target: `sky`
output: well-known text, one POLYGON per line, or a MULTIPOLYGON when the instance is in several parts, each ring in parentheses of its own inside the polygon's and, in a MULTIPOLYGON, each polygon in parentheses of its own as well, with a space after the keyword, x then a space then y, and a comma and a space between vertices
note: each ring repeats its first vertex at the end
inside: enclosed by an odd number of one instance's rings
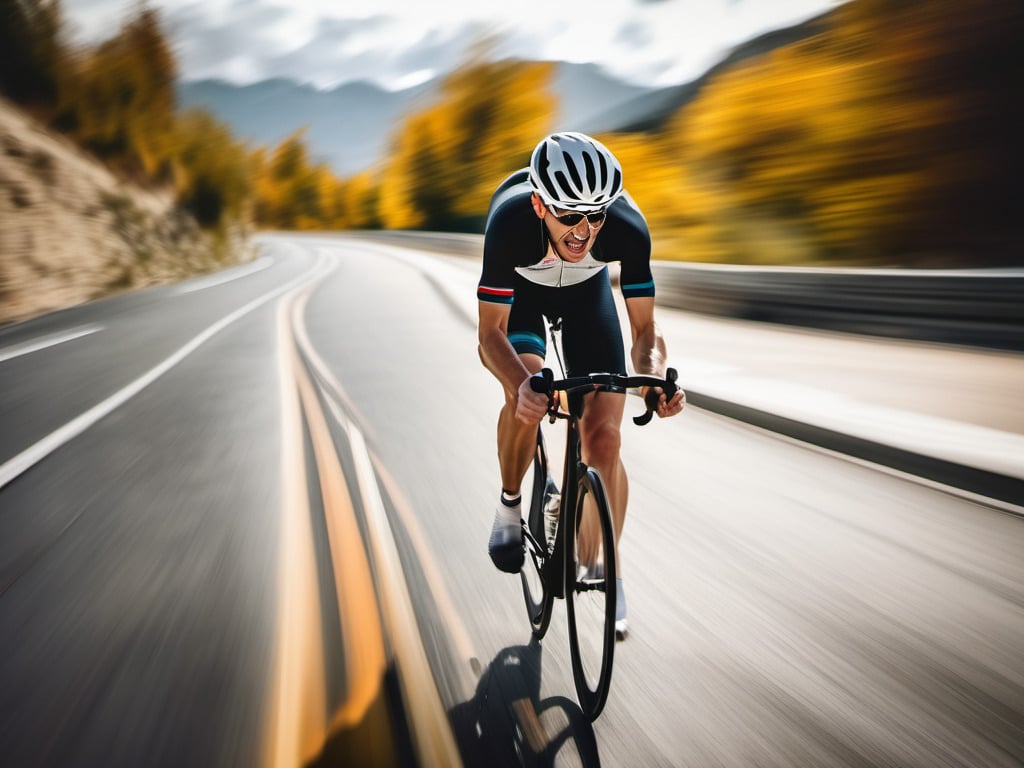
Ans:
MULTIPOLYGON (((167 33, 174 43, 183 80, 218 78, 241 85, 274 77, 285 77, 326 89, 353 80, 368 80, 391 90, 410 87, 452 70, 465 60, 475 42, 489 37, 496 56, 597 64, 613 76, 641 86, 658 87, 691 81, 717 62, 733 46, 766 31, 798 22, 837 6, 837 0, 479 0, 150 0, 147 5, 159 9, 167 33)), ((63 6, 74 40, 93 43, 112 37, 139 0, 64 0, 63 6)))

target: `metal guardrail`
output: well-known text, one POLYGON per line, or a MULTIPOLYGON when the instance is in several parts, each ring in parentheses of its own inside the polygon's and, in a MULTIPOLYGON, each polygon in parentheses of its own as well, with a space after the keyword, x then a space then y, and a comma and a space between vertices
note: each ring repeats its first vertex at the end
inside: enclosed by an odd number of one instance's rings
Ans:
POLYGON ((663 305, 707 314, 876 335, 1024 351, 1024 268, 959 270, 842 269, 688 264, 662 261, 654 264, 658 301, 663 305))
MULTIPOLYGON (((714 315, 898 338, 924 340, 1024 352, 1024 268, 955 270, 764 267, 657 261, 652 264, 659 305, 714 315)), ((404 231, 366 233, 369 237, 470 258, 481 258, 482 235, 404 231)))

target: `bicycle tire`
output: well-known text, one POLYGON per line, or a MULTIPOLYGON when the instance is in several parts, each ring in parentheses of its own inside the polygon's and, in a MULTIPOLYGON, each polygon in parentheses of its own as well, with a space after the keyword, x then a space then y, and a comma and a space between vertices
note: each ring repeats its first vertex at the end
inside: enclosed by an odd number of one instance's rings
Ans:
POLYGON ((539 430, 533 463, 533 479, 529 511, 524 534, 525 554, 523 567, 520 572, 524 599, 533 634, 538 640, 544 636, 550 623, 553 607, 553 595, 546 582, 546 566, 549 554, 546 538, 544 515, 545 492, 548 480, 547 457, 542 435, 539 430))
POLYGON ((592 468, 586 468, 580 479, 573 525, 566 525, 566 547, 565 594, 567 606, 570 646, 574 680, 581 709, 591 721, 595 720, 604 708, 610 688, 615 645, 614 627, 616 604, 615 578, 617 570, 613 523, 603 482, 598 472, 592 468), (594 529, 599 538, 599 561, 603 566, 598 573, 588 573, 586 578, 581 578, 578 547, 579 541, 578 531, 587 496, 596 504, 597 524, 594 529))

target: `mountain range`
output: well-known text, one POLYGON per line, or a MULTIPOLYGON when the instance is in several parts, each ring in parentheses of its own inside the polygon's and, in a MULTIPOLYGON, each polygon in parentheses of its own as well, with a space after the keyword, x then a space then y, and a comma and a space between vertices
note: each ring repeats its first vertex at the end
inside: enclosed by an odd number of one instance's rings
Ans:
MULTIPOLYGON (((181 108, 202 107, 229 126, 235 136, 255 146, 274 146, 303 127, 307 144, 316 160, 327 162, 336 174, 345 178, 375 165, 385 156, 389 142, 404 116, 428 105, 439 93, 442 77, 405 90, 391 92, 366 81, 349 82, 327 91, 286 79, 272 79, 242 86, 215 79, 179 82, 178 97, 181 108)), ((831 11, 799 24, 770 32, 741 44, 696 80, 677 86, 653 88, 631 84, 613 77, 594 64, 558 63, 552 88, 561 106, 554 130, 580 130, 588 133, 653 131, 659 129, 677 110, 696 97, 702 87, 725 68, 821 32, 831 11)))

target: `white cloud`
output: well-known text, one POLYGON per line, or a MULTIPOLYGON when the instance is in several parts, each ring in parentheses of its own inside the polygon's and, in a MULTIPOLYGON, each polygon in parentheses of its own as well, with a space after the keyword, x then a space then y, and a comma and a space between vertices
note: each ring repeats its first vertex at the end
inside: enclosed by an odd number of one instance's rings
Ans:
MULTIPOLYGON (((607 0, 460 0, 456 1, 382 0, 361 4, 331 0, 150 0, 150 6, 159 8, 179 53, 184 78, 218 77, 243 82, 277 76, 290 77, 325 88, 351 79, 371 79, 388 87, 401 87, 458 65, 472 41, 488 31, 499 38, 498 54, 522 57, 597 63, 619 77, 650 85, 669 85, 697 77, 733 46, 764 31, 801 20, 835 5, 834 0, 607 0)), ((122 0, 64 0, 63 9, 82 38, 93 42, 113 34, 132 6, 122 0)))

